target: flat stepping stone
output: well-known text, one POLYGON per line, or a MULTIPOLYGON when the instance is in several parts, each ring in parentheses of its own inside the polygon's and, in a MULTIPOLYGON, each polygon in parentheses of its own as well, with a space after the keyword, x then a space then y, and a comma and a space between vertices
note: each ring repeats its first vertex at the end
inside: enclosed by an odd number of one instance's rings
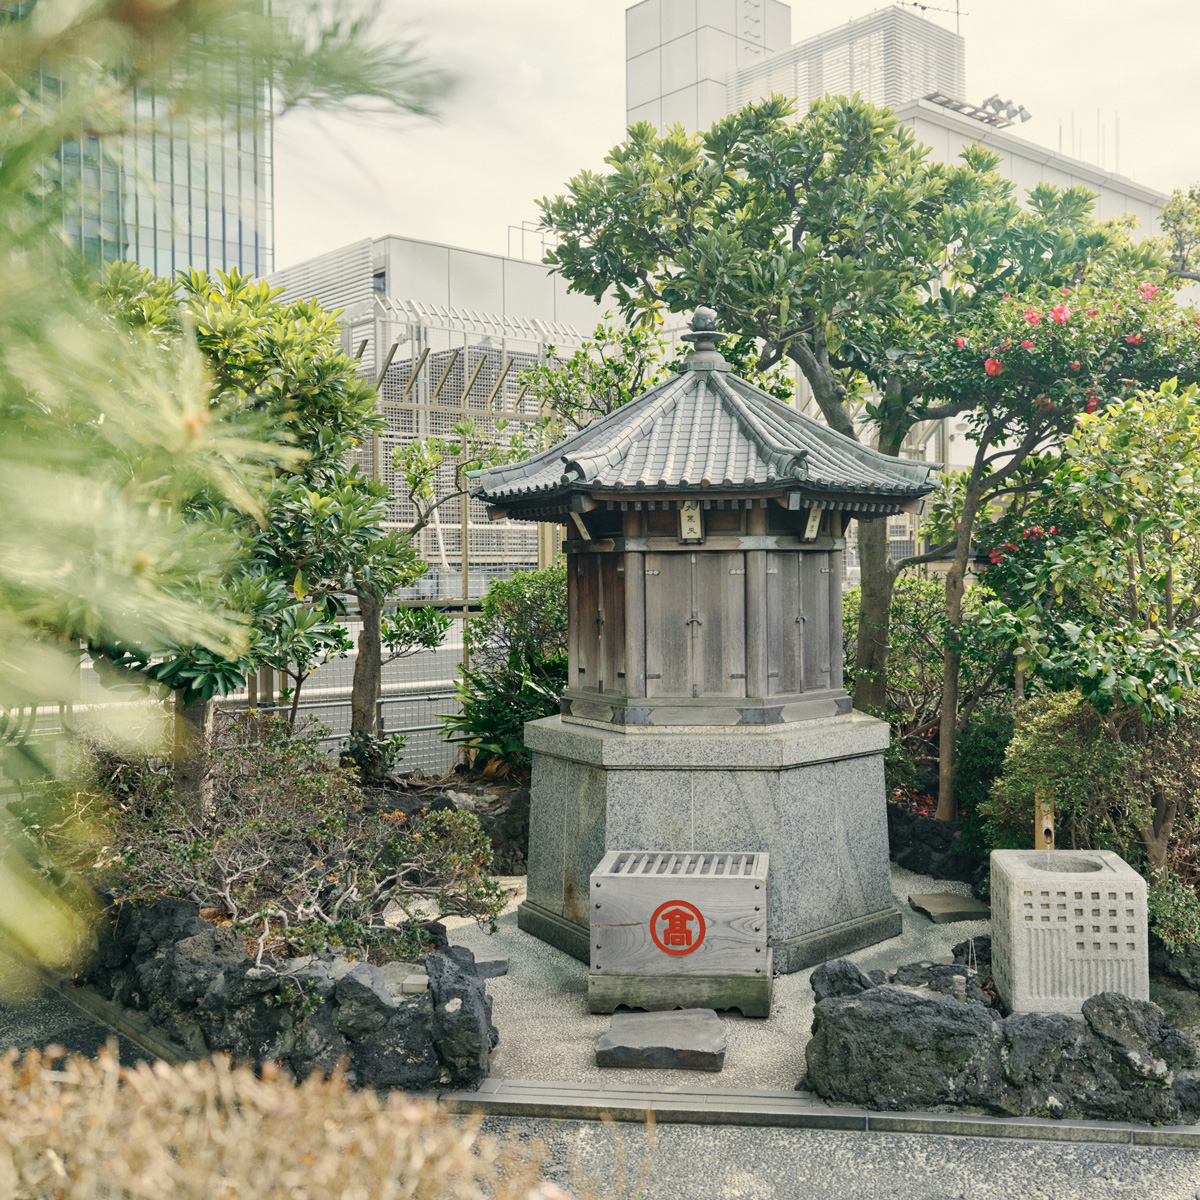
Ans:
POLYGON ((962 896, 947 892, 926 894, 910 894, 909 899, 910 905, 914 910, 925 913, 935 924, 941 924, 977 920, 990 920, 991 911, 988 905, 970 896, 962 896))
POLYGON ((609 1030, 596 1043, 596 1065, 603 1067, 703 1070, 716 1072, 722 1069, 726 1045, 724 1027, 713 1009, 685 1009, 671 1011, 614 1013, 609 1030))

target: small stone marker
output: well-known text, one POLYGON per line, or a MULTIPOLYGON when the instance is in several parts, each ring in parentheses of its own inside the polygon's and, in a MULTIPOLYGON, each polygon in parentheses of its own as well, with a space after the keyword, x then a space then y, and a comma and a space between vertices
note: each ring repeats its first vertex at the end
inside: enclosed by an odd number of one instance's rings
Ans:
POLYGON ((716 1072, 722 1069, 726 1045, 723 1025, 713 1009, 685 1009, 681 1010, 650 1012, 618 1012, 613 1015, 609 1031, 598 1040, 596 1046, 596 1065, 603 1067, 704 1070, 716 1072))
POLYGON ((970 896, 962 896, 947 892, 926 894, 913 894, 909 896, 909 903, 912 908, 929 916, 934 923, 940 924, 974 920, 990 920, 991 911, 988 905, 970 896))

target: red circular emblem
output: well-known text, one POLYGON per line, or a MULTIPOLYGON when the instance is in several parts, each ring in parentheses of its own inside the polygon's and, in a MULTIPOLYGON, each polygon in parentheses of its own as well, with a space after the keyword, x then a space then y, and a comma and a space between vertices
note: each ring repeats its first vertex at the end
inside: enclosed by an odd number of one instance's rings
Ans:
POLYGON ((699 948, 705 937, 706 928, 703 916, 695 906, 685 901, 670 901, 658 906, 651 919, 651 936, 655 945, 666 954, 673 956, 684 956, 692 953, 699 948))

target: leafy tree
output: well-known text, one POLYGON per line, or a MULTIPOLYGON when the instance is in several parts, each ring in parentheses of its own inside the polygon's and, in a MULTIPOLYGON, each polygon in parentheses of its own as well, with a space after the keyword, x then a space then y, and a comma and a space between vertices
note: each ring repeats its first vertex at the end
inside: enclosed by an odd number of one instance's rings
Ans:
MULTIPOLYGON (((522 373, 522 379, 539 403, 539 410, 551 418, 554 436, 572 432, 624 405, 671 376, 671 371, 680 369, 690 347, 684 344, 673 359, 668 359, 668 345, 654 324, 642 323, 615 325, 608 316, 596 326, 591 336, 569 359, 559 360, 550 346, 546 361, 522 373)), ((722 342, 722 354, 737 373, 784 401, 793 398, 794 386, 781 369, 758 370, 759 351, 754 338, 734 336, 722 342)))
POLYGON ((1176 375, 1194 380, 1200 372, 1200 341, 1194 316, 1173 305, 1166 290, 1120 273, 1111 278, 1099 272, 1078 289, 1039 290, 999 298, 973 312, 953 333, 942 333, 900 364, 922 393, 921 405, 951 408, 963 414, 978 451, 962 492, 953 545, 954 557, 946 577, 946 610, 950 635, 946 647, 940 733, 939 817, 954 818, 954 747, 958 724, 961 653, 956 632, 962 625, 965 579, 977 520, 989 497, 1015 478, 1029 460, 1058 445, 1072 433, 1079 418, 1129 396, 1139 387, 1156 387, 1176 375))
POLYGON ((1164 237, 1166 254, 1174 276, 1181 280, 1200 281, 1200 182, 1185 189, 1176 189, 1165 205, 1159 219, 1164 237))
POLYGON ((229 606, 250 617, 249 640, 242 654, 230 656, 183 644, 94 646, 112 665, 173 690, 176 703, 176 786, 191 812, 204 810, 211 786, 201 750, 211 734, 212 699, 245 685, 247 675, 261 664, 273 665, 292 685, 284 694, 291 702, 290 725, 295 723, 302 683, 323 660, 351 649, 341 622, 346 600, 367 579, 385 589, 411 582, 424 570, 403 531, 387 528, 387 489, 346 464, 349 452, 385 424, 375 409, 373 390, 360 379, 355 363, 341 350, 336 318, 312 300, 281 304, 278 290, 233 271, 213 280, 202 272, 188 271, 177 281, 162 281, 133 264, 113 264, 101 274, 97 300, 124 320, 160 339, 168 351, 193 342, 211 371, 208 410, 264 417, 275 441, 298 450, 296 462, 276 474, 264 497, 262 522, 243 519, 227 506, 206 497, 201 503, 243 541, 243 558, 223 582, 229 606))
MULTIPOLYGON (((895 456, 913 425, 963 411, 953 404, 914 410, 915 382, 896 369, 895 349, 921 340, 925 329, 943 330, 991 298, 1041 279, 1065 285, 1118 235, 1116 230, 1096 227, 1087 190, 1037 187, 1023 209, 998 168, 998 156, 975 145, 957 166, 927 162, 927 151, 890 113, 854 98, 824 97, 793 121, 791 102, 776 96, 720 120, 705 134, 690 136, 679 127, 661 136, 647 123, 635 125, 608 157, 605 173, 583 172, 570 181, 566 194, 542 202, 543 223, 560 241, 547 260, 579 290, 599 299, 612 295, 626 319, 707 304, 717 309, 727 330, 759 343, 759 371, 788 359, 800 368, 829 427, 858 439, 863 385, 869 382, 880 394, 869 410, 880 451, 895 456)), ((859 523, 862 592, 855 698, 860 707, 880 708, 884 701, 889 606, 899 565, 890 563, 884 521, 859 523)), ((940 556, 941 549, 909 559, 908 564, 940 556)))

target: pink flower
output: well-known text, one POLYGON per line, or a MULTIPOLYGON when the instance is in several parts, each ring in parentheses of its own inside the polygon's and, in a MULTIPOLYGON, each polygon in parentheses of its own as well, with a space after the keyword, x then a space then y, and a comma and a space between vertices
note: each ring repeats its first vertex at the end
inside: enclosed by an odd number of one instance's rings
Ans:
POLYGON ((1054 322, 1060 324, 1066 324, 1070 315, 1070 311, 1067 305, 1063 304, 1055 307, 1051 310, 1050 315, 1054 322))
POLYGON ((1091 396, 1087 399, 1086 406, 1087 412, 1092 413, 1096 411, 1098 403, 1096 397, 1091 396))
POLYGON ((989 358, 985 361, 984 368, 986 373, 990 376, 997 376, 1003 371, 1003 364, 999 361, 993 358, 989 358))
POLYGON ((1141 299, 1146 300, 1151 299, 1161 290, 1156 286, 1147 283, 1139 286, 1138 292, 1141 299))
POLYGON ((1081 363, 1077 360, 1071 362, 1070 367, 1071 370, 1077 371, 1081 369, 1081 363))
POLYGON ((1035 310, 1029 309, 1024 314, 1026 321, 1031 325, 1036 327, 1040 322, 1042 315, 1035 310))
POLYGON ((954 340, 955 344, 957 348, 962 349, 966 347, 966 342, 964 338, 960 336, 956 336, 954 340))
POLYGON ((1139 334, 1130 334, 1125 337, 1128 344, 1135 345, 1141 344, 1143 340, 1143 336, 1139 334))
POLYGON ((1031 350, 1035 349, 1035 343, 1032 341, 1026 340, 1021 342, 1021 347, 1027 350, 1031 350))
POLYGON ((1062 295, 1070 295, 1070 289, 1064 286, 1062 289, 1062 295))
POLYGON ((1094 308, 1088 310, 1088 316, 1093 317, 1097 316, 1098 310, 1094 308))

